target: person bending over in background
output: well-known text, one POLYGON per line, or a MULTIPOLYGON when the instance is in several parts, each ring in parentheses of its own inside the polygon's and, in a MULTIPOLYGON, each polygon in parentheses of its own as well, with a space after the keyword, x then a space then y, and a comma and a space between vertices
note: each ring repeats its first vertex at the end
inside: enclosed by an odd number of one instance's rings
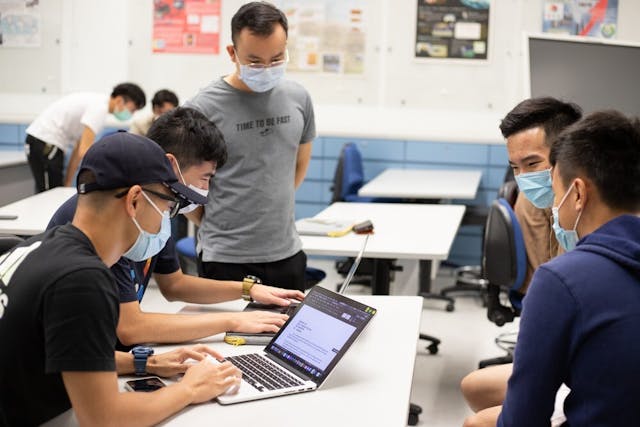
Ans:
POLYGON ((25 148, 29 165, 35 180, 36 193, 60 186, 70 186, 82 158, 103 128, 107 115, 112 114, 120 121, 128 121, 134 112, 144 107, 147 100, 142 89, 133 83, 122 83, 115 86, 110 96, 99 93, 82 92, 67 95, 52 104, 39 114, 26 130, 25 148), (72 148, 66 175, 63 180, 64 161, 65 153, 72 148))

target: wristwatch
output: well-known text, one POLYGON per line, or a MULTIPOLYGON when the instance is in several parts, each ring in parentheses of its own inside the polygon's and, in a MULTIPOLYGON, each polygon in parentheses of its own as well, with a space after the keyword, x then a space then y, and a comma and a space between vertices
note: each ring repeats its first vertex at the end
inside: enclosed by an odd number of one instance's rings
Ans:
POLYGON ((154 354, 154 349, 150 347, 142 346, 135 346, 131 351, 134 357, 134 362, 135 374, 139 376, 148 375, 146 370, 148 357, 154 354))
POLYGON ((260 284, 262 283, 261 279, 252 275, 248 275, 243 278, 242 285, 242 299, 246 301, 253 301, 250 295, 250 291, 252 287, 256 284, 260 284))

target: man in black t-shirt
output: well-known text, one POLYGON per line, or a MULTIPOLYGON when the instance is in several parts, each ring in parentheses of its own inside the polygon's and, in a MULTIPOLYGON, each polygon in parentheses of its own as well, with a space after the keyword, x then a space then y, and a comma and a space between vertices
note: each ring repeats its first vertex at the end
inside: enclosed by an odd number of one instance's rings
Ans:
MULTIPOLYGON (((178 300, 193 303, 216 303, 240 298, 243 294, 243 282, 214 280, 187 275, 181 271, 173 239, 169 238, 166 244, 158 254, 140 262, 135 262, 123 257, 111 267, 119 287, 120 313, 117 334, 120 342, 118 348, 123 350, 132 345, 149 342, 162 343, 184 342, 228 331, 252 333, 266 331, 275 333, 286 320, 286 315, 258 311, 234 313, 210 313, 198 315, 187 315, 143 312, 139 307, 152 273, 163 295, 170 300, 178 300)), ((191 108, 178 108, 164 114, 155 120, 147 135, 164 149, 178 179, 185 185, 204 196, 208 193, 209 183, 217 168, 222 167, 226 159, 226 146, 222 135, 214 124, 201 113, 191 108)), ((302 299, 305 295, 300 291, 255 284, 247 292, 246 296, 261 303, 284 305, 290 304, 289 298, 302 299)), ((73 218, 78 196, 74 196, 59 208, 50 221, 48 228, 67 223, 73 218)), ((180 211, 190 217, 196 206, 191 204, 180 211)))
POLYGON ((216 366, 203 359, 205 352, 219 358, 218 353, 202 348, 198 351, 185 350, 167 360, 164 367, 155 367, 150 357, 144 370, 160 375, 172 375, 186 371, 182 381, 157 392, 119 395, 116 374, 134 373, 134 356, 128 353, 114 352, 119 311, 118 292, 110 267, 123 255, 137 259, 157 253, 168 232, 169 218, 187 203, 204 204, 203 197, 179 183, 163 150, 150 139, 121 132, 103 138, 87 151, 78 175, 78 206, 72 223, 48 231, 27 241, 0 258, 0 425, 38 425, 73 407, 80 425, 90 425, 108 418, 115 426, 134 419, 141 425, 155 424, 189 404, 208 401, 239 382, 240 372, 227 362, 216 366), (202 361, 192 365, 184 363, 188 357, 202 361))

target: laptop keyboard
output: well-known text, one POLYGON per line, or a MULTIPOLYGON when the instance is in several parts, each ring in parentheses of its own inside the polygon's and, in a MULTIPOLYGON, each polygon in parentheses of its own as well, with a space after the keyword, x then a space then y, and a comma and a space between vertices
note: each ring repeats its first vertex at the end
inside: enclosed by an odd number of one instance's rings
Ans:
POLYGON ((258 354, 245 354, 247 355, 232 356, 224 358, 241 370, 243 374, 242 378, 259 391, 270 390, 275 390, 304 384, 301 381, 290 375, 267 359, 258 354))

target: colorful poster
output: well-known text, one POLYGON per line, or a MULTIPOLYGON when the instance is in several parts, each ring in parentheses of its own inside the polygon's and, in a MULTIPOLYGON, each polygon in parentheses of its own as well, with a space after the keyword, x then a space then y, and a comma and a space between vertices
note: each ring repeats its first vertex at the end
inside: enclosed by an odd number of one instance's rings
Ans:
POLYGON ((288 49, 290 61, 287 70, 292 71, 304 71, 337 74, 362 74, 364 70, 364 62, 366 43, 366 36, 363 6, 366 0, 280 0, 274 2, 287 16, 289 25, 288 42, 288 49))
POLYGON ((153 39, 152 44, 154 53, 181 53, 204 54, 219 54, 220 24, 220 0, 154 0, 153 39))
POLYGON ((41 44, 41 21, 39 7, 39 0, 0 0, 0 47, 39 47, 41 44))
POLYGON ((485 60, 488 56, 488 41, 490 0, 418 0, 417 7, 415 58, 448 58, 485 60))
POLYGON ((558 1, 545 1, 543 7, 543 32, 559 34, 574 35, 605 38, 616 38, 617 32, 618 0, 562 0, 558 1))

